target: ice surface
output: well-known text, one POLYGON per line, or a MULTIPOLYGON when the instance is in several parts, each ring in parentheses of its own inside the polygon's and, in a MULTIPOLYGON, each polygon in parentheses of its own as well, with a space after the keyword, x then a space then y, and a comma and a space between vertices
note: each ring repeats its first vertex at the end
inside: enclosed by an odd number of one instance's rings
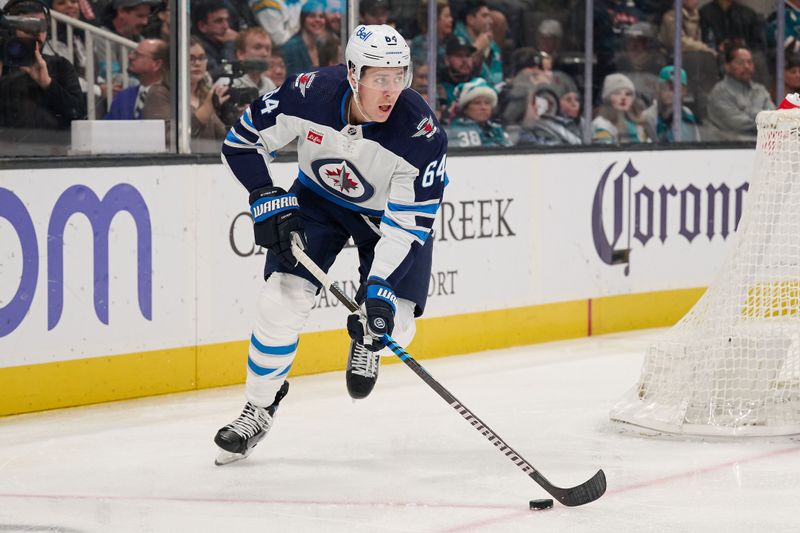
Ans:
POLYGON ((421 362, 450 391, 557 486, 580 484, 602 466, 608 478, 609 491, 599 501, 573 509, 556 504, 550 511, 528 511, 528 501, 548 495, 477 432, 404 365, 384 365, 373 395, 356 403, 347 397, 343 372, 291 379, 291 391, 281 406, 273 431, 245 461, 218 468, 212 464, 217 451, 211 439, 218 428, 238 416, 244 401, 241 386, 0 419, 0 531, 115 532, 230 531, 411 532, 517 532, 524 531, 597 532, 800 531, 800 441, 782 438, 713 442, 644 439, 620 433, 608 423, 608 409, 638 377, 646 343, 657 332, 643 331, 421 362))

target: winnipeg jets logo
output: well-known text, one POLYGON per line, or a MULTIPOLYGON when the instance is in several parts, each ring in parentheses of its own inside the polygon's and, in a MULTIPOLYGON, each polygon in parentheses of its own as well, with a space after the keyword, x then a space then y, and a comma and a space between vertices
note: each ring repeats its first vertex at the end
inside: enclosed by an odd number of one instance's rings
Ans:
POLYGON ((412 138, 424 136, 426 138, 430 138, 439 130, 434 124, 433 119, 430 115, 424 118, 419 122, 417 126, 417 130, 412 136, 412 138))
POLYGON ((316 71, 308 73, 302 73, 298 75, 294 83, 294 87, 299 89, 304 98, 306 94, 306 90, 310 88, 312 84, 317 72, 316 71))
POLYGON ((353 174, 349 170, 345 161, 343 161, 340 167, 331 169, 331 168, 324 170, 325 177, 330 180, 332 186, 344 193, 357 192, 360 186, 358 182, 352 179, 353 174))
POLYGON ((362 175, 350 161, 339 159, 324 159, 315 161, 311 165, 318 183, 323 187, 325 191, 335 196, 350 202, 360 203, 370 199, 374 194, 374 187, 364 179, 362 175))

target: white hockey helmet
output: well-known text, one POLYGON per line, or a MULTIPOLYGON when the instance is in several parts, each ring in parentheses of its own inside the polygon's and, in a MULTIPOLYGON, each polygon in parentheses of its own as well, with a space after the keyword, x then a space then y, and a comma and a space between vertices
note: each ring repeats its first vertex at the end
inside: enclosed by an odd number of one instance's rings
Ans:
POLYGON ((354 80, 358 83, 361 78, 362 68, 367 67, 405 67, 405 88, 410 87, 412 77, 411 58, 410 49, 404 38, 392 27, 387 25, 359 25, 355 29, 346 46, 345 57, 348 69, 353 71, 354 80))

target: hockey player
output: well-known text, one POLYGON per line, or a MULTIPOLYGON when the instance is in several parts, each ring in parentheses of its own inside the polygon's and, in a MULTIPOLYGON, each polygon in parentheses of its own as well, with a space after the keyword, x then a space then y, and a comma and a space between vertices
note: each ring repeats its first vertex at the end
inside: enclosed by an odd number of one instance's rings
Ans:
POLYGON ((309 257, 327 271, 350 237, 358 248, 361 286, 356 297, 362 303, 361 312, 348 317, 347 328, 351 337, 346 374, 347 389, 353 398, 366 398, 376 383, 383 334, 390 334, 403 345, 409 343, 415 332, 414 318, 424 312, 430 275, 433 243, 432 227, 447 179, 445 174, 447 138, 427 104, 411 88, 410 49, 401 35, 388 25, 357 26, 345 49, 346 64, 291 76, 279 88, 254 101, 230 131, 222 147, 222 162, 249 191, 256 243, 268 249, 265 276, 247 360, 246 404, 240 417, 218 431, 214 441, 222 450, 216 464, 224 464, 246 457, 270 429, 279 403, 288 391, 287 377, 295 357, 298 341, 320 285, 291 253, 292 234, 299 234, 309 257), (299 174, 288 192, 274 185, 269 170, 270 154, 297 138, 299 174))

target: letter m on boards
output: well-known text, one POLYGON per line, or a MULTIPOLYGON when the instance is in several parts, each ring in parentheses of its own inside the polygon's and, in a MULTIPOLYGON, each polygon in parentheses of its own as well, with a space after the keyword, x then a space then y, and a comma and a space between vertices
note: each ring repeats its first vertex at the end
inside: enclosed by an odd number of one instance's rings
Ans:
POLYGON ((136 188, 128 184, 118 184, 111 188, 101 201, 91 189, 83 185, 76 185, 69 188, 59 197, 53 209, 48 228, 47 260, 48 266, 48 330, 53 329, 59 321, 63 310, 64 278, 64 229, 70 217, 77 213, 83 214, 91 224, 93 236, 94 307, 97 317, 104 324, 109 324, 109 232, 112 219, 120 212, 127 212, 135 222, 137 236, 136 253, 138 285, 138 304, 144 318, 152 321, 152 235, 149 211, 144 199, 136 188))

